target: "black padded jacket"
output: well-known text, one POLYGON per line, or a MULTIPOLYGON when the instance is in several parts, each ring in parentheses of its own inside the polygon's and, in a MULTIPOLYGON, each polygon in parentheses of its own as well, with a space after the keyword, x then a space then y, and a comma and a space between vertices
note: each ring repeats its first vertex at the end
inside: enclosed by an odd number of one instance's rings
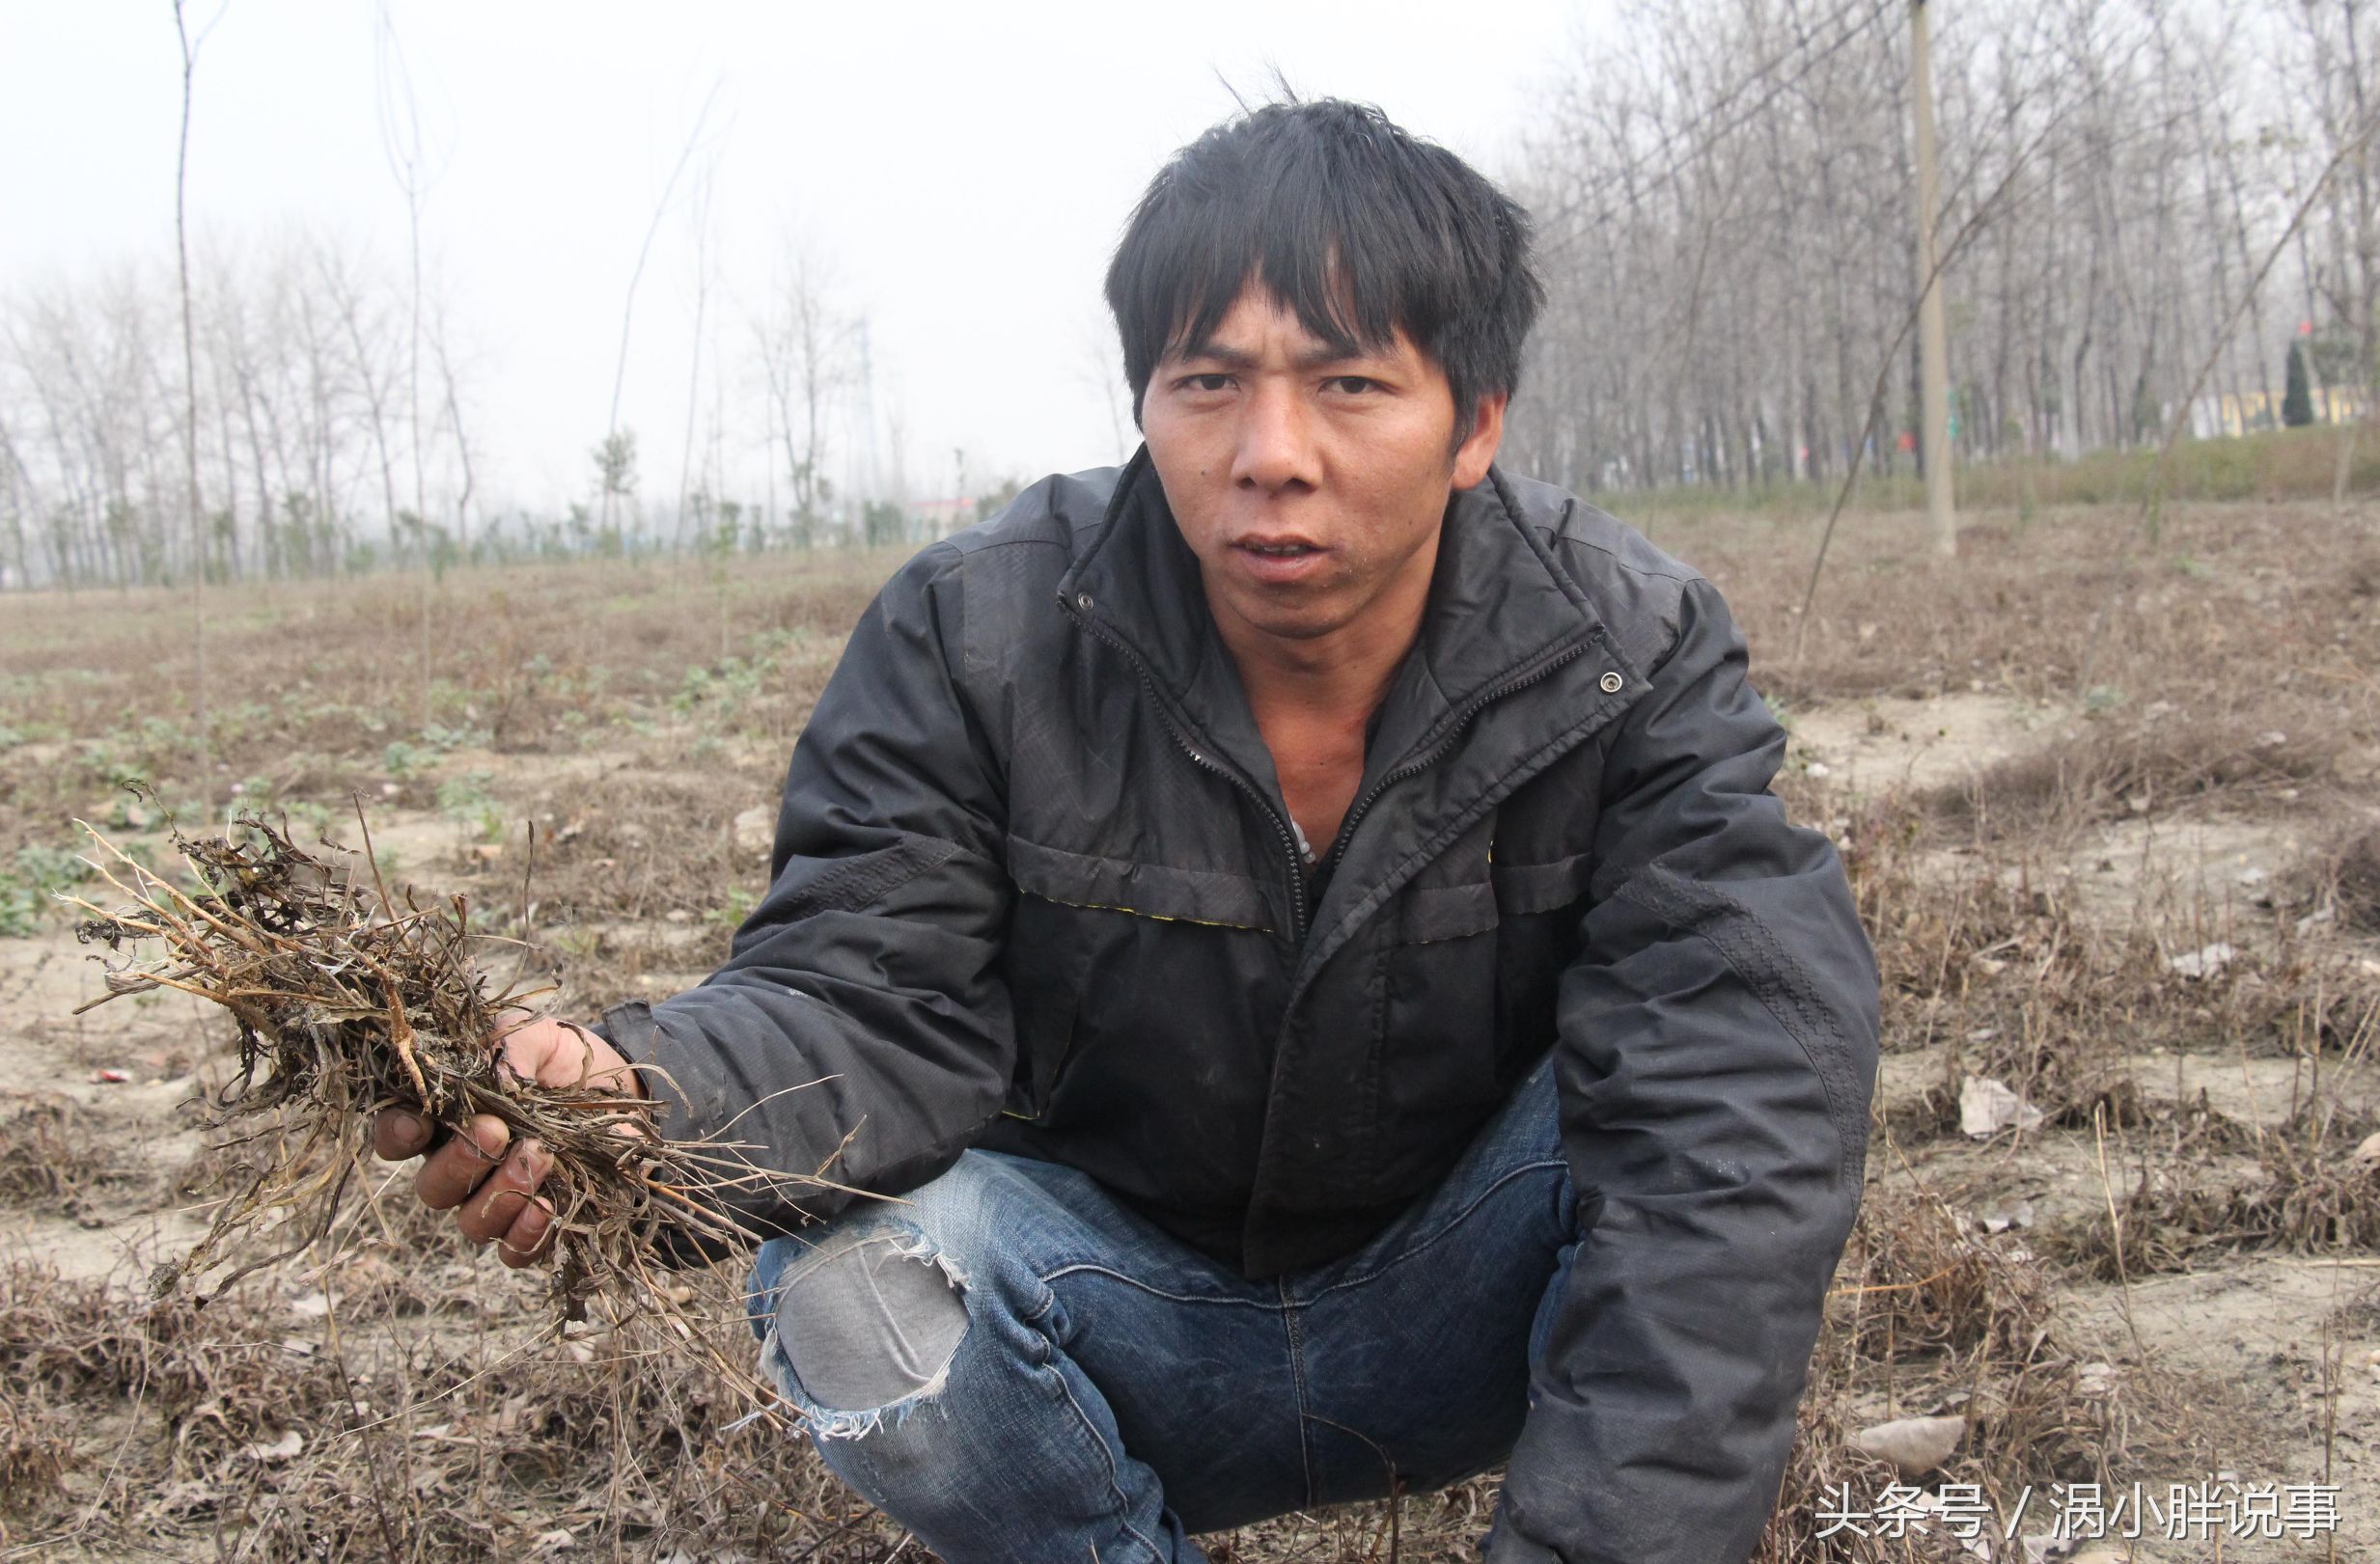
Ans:
MULTIPOLYGON (((1452 499, 1423 628, 1374 724, 1360 789, 1314 893, 1264 747, 1145 452, 1129 467, 1044 480, 990 522, 930 546, 897 573, 864 616, 791 757, 767 889, 718 973, 688 993, 606 1018, 629 1053, 662 1067, 665 1131, 758 1142, 770 1162, 886 1194, 916 1186, 979 1144, 1080 1166, 1177 1235, 1257 1278, 1343 1254, 1443 1178, 1472 1135, 1550 1049, 1585 1234, 1508 1473, 1500 1556, 1717 1564, 1745 1557, 1777 1495, 1822 1302, 1859 1201, 1876 1044, 1878 975, 1836 851, 1770 794, 1785 737, 1746 678, 1746 645, 1714 587, 1607 515, 1553 488, 1499 476, 1452 499)), ((836 1203, 756 1188, 735 1214, 757 1232, 783 1229, 836 1203)))

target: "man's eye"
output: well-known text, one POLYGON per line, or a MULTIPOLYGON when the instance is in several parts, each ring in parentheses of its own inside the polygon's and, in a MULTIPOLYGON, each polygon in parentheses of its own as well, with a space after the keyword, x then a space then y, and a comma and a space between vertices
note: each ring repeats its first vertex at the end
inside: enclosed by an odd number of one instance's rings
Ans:
POLYGON ((1183 389, 1196 392, 1214 393, 1229 389, 1230 375, 1219 372, 1187 375, 1180 383, 1183 389))
POLYGON ((1327 384, 1331 390, 1349 395, 1362 395, 1378 390, 1378 382, 1367 377, 1356 375, 1334 376, 1327 384))

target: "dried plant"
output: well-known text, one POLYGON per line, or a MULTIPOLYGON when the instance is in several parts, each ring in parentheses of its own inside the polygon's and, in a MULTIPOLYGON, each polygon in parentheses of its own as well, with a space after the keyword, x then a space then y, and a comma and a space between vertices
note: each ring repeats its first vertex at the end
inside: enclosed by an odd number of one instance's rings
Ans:
POLYGON ((652 1130, 657 1104, 588 1083, 555 1086, 525 1080, 501 1062, 501 1037, 530 1017, 524 1002, 540 996, 509 988, 491 998, 470 956, 477 936, 462 896, 428 906, 391 898, 369 850, 311 856, 263 816, 242 812, 225 837, 172 837, 197 886, 188 892, 123 853, 86 823, 96 872, 129 901, 112 912, 76 896, 64 898, 86 914, 77 937, 120 952, 157 941, 161 953, 111 963, 100 1002, 160 988, 189 994, 229 1010, 238 1028, 238 1071, 205 1106, 207 1130, 243 1152, 240 1185, 216 1205, 209 1231, 182 1260, 158 1267, 152 1285, 160 1297, 227 1264, 235 1238, 295 1228, 295 1242, 221 1278, 216 1294, 249 1272, 297 1252, 328 1230, 362 1153, 371 1114, 395 1105, 416 1110, 447 1134, 462 1133, 474 1115, 495 1115, 516 1139, 535 1138, 552 1160, 543 1189, 555 1211, 554 1297, 565 1319, 582 1318, 588 1299, 606 1291, 641 1309, 668 1311, 676 1289, 655 1274, 667 1249, 687 1238, 734 1244, 744 1236, 718 1211, 724 1196, 761 1185, 830 1186, 823 1178, 764 1172, 733 1142, 664 1140, 652 1130))

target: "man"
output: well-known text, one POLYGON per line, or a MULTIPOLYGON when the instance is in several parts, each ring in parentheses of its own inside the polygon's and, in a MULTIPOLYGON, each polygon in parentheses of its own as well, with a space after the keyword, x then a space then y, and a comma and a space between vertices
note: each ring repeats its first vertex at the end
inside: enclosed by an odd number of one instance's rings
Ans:
MULTIPOLYGON (((547 1023, 507 1042, 515 1069, 553 1082, 616 1071, 661 1099, 664 1134, 729 1133, 901 1203, 750 1194, 733 1215, 761 1235, 752 1301, 767 1366, 837 1473, 948 1559, 1197 1559, 1190 1533, 1508 1465, 1490 1559, 1707 1563, 1745 1556, 1775 1501, 1821 1303, 1859 1197, 1875 1041, 1876 974, 1836 855, 1767 792, 1785 739, 1745 680, 1744 643, 1710 585, 1599 511, 1491 467, 1538 292, 1523 212, 1463 163, 1361 107, 1331 101, 1268 106, 1210 131, 1167 165, 1135 213, 1107 279, 1147 448, 1125 469, 1044 480, 995 521, 929 548, 899 572, 864 617, 791 760, 767 894, 703 987, 606 1016, 607 1047, 547 1023)), ((425 1160, 422 1195, 525 1264, 549 1237, 537 1147, 509 1148, 490 1119, 425 1160)), ((419 1150, 419 1123, 390 1115, 383 1151, 419 1150)))

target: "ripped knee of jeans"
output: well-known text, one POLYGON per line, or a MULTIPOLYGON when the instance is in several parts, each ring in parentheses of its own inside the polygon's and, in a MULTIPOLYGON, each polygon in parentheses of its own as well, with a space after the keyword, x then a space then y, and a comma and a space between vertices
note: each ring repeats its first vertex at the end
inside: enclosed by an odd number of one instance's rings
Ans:
POLYGON ((801 1268, 779 1288, 772 1320, 777 1343, 815 1438, 856 1438, 875 1430, 889 1414, 896 1420, 941 1394, 968 1323, 964 1301, 966 1278, 950 1257, 936 1251, 922 1234, 911 1231, 867 1236, 801 1268))

